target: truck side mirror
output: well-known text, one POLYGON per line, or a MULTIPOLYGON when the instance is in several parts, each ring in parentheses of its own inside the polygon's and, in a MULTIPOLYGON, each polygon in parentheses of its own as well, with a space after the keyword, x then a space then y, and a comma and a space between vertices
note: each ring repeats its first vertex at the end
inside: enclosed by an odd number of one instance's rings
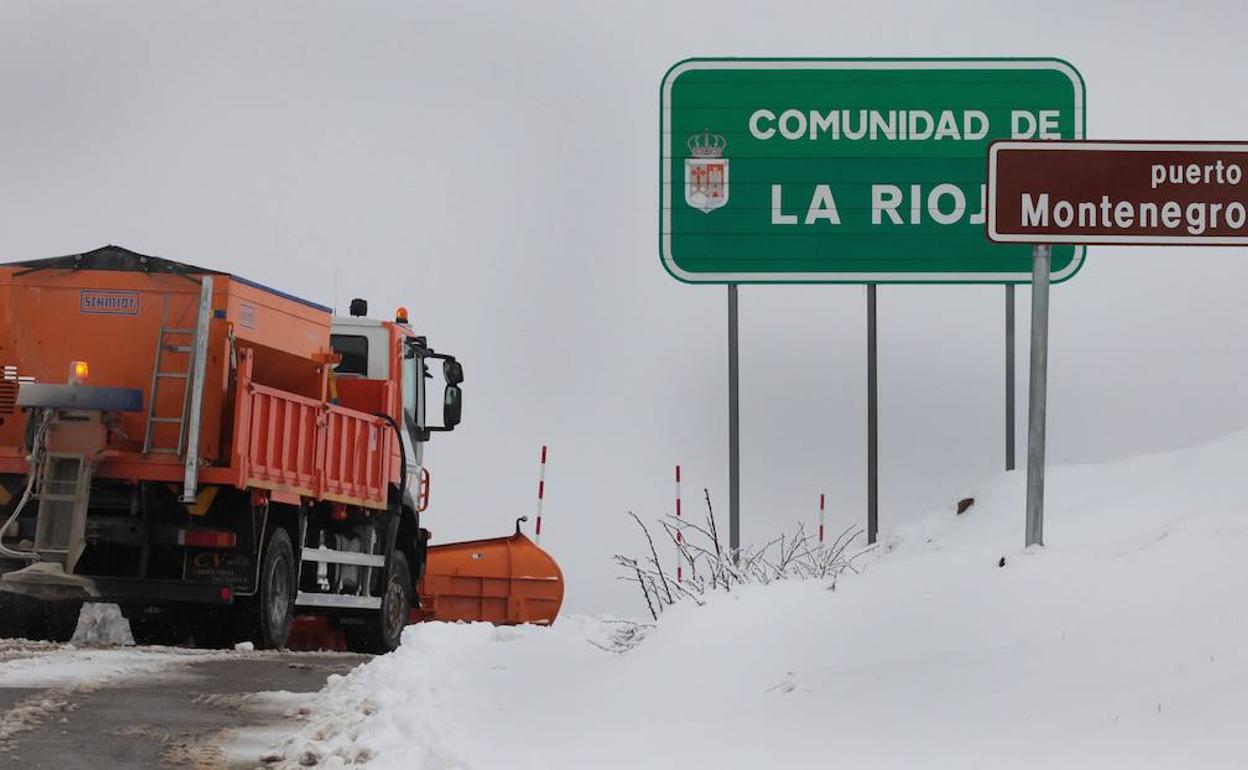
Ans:
POLYGON ((448 384, 445 389, 443 411, 443 427, 448 430, 453 428, 460 423, 462 411, 462 391, 457 385, 448 384))
POLYGON ((464 380, 463 369, 461 364, 453 357, 449 357, 444 360, 443 367, 444 378, 449 385, 460 385, 464 380))

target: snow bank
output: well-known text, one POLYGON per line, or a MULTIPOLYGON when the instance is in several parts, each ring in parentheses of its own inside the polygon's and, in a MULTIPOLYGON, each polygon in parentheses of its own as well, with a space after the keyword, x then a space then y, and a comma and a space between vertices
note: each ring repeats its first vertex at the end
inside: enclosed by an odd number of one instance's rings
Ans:
POLYGON ((597 648, 614 627, 602 619, 567 618, 551 629, 429 624, 408 628, 401 648, 329 683, 304 731, 283 746, 284 756, 336 767, 364 761, 383 768, 733 768, 853 766, 876 768, 944 767, 1041 768, 1241 767, 1248 752, 1248 627, 1245 623, 1248 572, 1241 559, 1248 545, 1248 432, 1203 447, 1106 465, 1050 469, 1045 548, 1023 550, 1023 473, 1007 474, 973 491, 976 505, 958 517, 949 503, 913 529, 886 538, 861 575, 842 578, 834 592, 818 581, 782 583, 721 595, 704 607, 678 606, 632 651, 619 656, 597 648))

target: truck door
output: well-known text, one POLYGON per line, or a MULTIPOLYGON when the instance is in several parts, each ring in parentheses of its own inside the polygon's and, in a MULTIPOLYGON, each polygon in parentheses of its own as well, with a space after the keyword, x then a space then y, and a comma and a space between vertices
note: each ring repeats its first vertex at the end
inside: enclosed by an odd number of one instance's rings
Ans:
POLYGON ((415 507, 423 459, 423 442, 425 438, 425 365, 418 346, 409 341, 404 344, 401 365, 401 384, 403 412, 403 427, 402 434, 405 452, 408 459, 406 487, 412 498, 409 502, 415 507))

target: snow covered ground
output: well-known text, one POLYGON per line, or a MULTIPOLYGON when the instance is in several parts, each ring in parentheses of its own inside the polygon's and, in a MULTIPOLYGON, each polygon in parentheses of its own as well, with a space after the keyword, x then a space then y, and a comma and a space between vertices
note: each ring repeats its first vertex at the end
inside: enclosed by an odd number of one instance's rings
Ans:
POLYGON ((0 715, 0 752, 9 752, 16 736, 55 720, 65 722, 76 707, 75 701, 80 695, 118 684, 132 684, 141 679, 154 677, 171 684, 176 680, 175 670, 184 664, 218 657, 224 653, 158 647, 94 648, 6 639, 0 642, 0 690, 19 690, 20 696, 12 701, 0 694, 6 708, 0 715))
POLYGON ((51 646, 39 643, 6 640, 7 644, 32 645, 25 654, 0 662, 0 688, 17 688, 94 687, 109 684, 114 680, 161 673, 182 663, 223 657, 225 652, 159 647, 104 648, 79 648, 72 644, 51 646))
POLYGON ((332 681, 318 697, 306 727, 280 747, 285 758, 336 766, 368 761, 381 768, 750 768, 863 767, 1119 768, 1242 767, 1248 764, 1248 605, 1248 433, 1238 433, 1206 446, 1111 464, 1050 469, 1045 548, 1023 550, 1023 473, 1007 474, 971 491, 975 505, 957 517, 951 500, 911 530, 887 535, 859 575, 843 578, 834 591, 818 581, 788 582, 721 595, 704 607, 678 606, 636 647, 622 655, 595 647, 620 626, 605 619, 566 617, 553 628, 428 624, 407 628, 402 648, 332 681))

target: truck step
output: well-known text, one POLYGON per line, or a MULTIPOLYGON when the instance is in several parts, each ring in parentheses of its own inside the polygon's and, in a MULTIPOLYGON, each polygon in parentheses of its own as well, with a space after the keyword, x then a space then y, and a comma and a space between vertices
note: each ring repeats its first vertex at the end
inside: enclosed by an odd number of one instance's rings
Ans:
POLYGON ((374 567, 385 567, 385 556, 356 552, 334 550, 322 547, 315 548, 303 548, 302 553, 302 559, 308 561, 374 567))
POLYGON ((298 606, 303 606, 350 609, 379 609, 382 601, 380 597, 371 597, 309 592, 299 591, 294 602, 298 606))

